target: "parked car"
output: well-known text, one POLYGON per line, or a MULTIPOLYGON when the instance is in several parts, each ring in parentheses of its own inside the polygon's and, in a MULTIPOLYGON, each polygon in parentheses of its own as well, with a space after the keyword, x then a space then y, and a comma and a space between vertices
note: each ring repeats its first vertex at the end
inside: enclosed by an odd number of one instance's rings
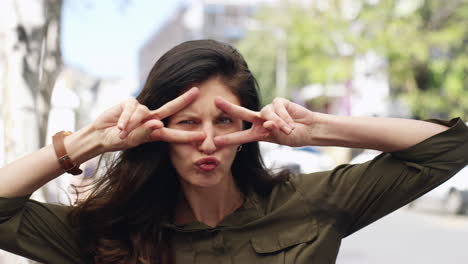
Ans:
MULTIPOLYGON (((434 189, 416 200, 410 203, 409 208, 427 208, 434 209, 451 214, 464 214, 468 213, 468 165, 444 183, 434 189)), ((373 150, 366 150, 358 155, 350 161, 350 164, 362 163, 372 159, 380 153, 380 152, 373 150)))
POLYGON ((419 198, 410 204, 410 207, 415 207, 424 206, 425 203, 432 203, 440 209, 445 212, 451 214, 464 214, 468 213, 468 166, 466 166, 454 176, 450 179, 430 192, 419 198))
POLYGON ((310 173, 330 169, 332 162, 330 158, 326 155, 317 147, 308 146, 306 147, 292 147, 266 142, 260 142, 260 148, 264 162, 266 167, 274 171, 286 168, 290 169, 293 173, 310 173))

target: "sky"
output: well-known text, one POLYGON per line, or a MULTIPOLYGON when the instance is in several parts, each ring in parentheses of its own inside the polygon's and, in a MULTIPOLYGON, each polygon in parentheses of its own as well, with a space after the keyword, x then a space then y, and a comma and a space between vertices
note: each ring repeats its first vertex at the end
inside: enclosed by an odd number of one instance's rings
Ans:
POLYGON ((183 2, 183 0, 101 0, 97 1, 87 0, 64 0, 62 23, 62 37, 61 42, 63 59, 66 65, 69 65, 99 77, 113 79, 118 78, 137 79, 137 59, 138 51, 145 41, 163 25, 183 2))

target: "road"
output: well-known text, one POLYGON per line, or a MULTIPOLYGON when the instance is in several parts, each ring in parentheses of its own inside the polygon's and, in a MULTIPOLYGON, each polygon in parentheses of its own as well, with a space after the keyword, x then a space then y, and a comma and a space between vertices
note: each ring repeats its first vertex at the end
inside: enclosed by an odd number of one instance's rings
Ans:
POLYGON ((344 239, 338 257, 337 264, 439 264, 468 264, 468 216, 450 216, 429 210, 403 208, 344 239))

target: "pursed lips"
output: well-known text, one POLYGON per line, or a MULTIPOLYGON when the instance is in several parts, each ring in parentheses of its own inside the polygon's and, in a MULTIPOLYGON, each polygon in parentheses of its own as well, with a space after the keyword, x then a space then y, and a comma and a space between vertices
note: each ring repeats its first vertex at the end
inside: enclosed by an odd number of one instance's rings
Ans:
POLYGON ((213 157, 204 157, 206 158, 202 158, 196 161, 195 164, 199 169, 206 172, 211 171, 217 168, 220 162, 217 158, 213 157))

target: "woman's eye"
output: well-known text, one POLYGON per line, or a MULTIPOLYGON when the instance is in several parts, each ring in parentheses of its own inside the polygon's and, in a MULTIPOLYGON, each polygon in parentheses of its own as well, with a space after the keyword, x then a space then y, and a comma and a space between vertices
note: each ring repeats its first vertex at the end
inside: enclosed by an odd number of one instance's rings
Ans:
POLYGON ((183 121, 179 121, 179 124, 191 125, 195 124, 195 121, 193 120, 181 120, 183 121))
POLYGON ((231 118, 227 117, 222 117, 218 119, 218 123, 223 124, 229 124, 233 122, 233 120, 231 118))

